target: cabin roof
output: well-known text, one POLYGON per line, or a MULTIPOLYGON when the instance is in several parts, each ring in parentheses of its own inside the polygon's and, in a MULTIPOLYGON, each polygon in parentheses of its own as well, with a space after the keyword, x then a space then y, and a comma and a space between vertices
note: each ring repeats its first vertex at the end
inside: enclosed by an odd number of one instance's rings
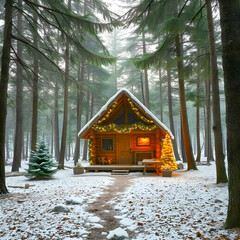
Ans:
POLYGON ((133 101, 134 104, 143 111, 146 115, 152 119, 157 126, 165 132, 170 134, 171 138, 174 139, 174 137, 170 130, 157 118, 154 114, 137 99, 130 91, 125 88, 122 88, 107 101, 106 103, 90 121, 82 128, 78 134, 79 137, 82 137, 87 131, 91 129, 91 128, 97 120, 99 120, 113 103, 123 94, 124 94, 133 101))

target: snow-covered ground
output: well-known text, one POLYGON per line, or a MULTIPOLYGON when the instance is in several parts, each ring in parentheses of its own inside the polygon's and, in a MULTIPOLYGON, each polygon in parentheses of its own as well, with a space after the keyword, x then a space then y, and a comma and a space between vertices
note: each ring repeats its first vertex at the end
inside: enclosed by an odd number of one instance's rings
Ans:
MULTIPOLYGON (((129 234, 129 238, 138 240, 171 239, 240 239, 240 234, 232 230, 224 230, 223 225, 226 218, 228 194, 227 185, 215 185, 215 165, 207 166, 199 166, 199 171, 177 171, 172 178, 165 178, 148 173, 144 176, 140 173, 131 173, 129 186, 125 192, 114 196, 108 203, 113 206, 115 218, 119 220, 119 227, 129 234)), ((102 194, 107 194, 107 187, 114 184, 114 176, 110 176, 110 173, 90 173, 74 176, 71 169, 58 171, 53 180, 43 181, 28 181, 24 176, 16 177, 8 177, 6 180, 11 192, 8 196, 0 197, 0 238, 5 240, 14 239, 90 239, 89 234, 95 223, 95 228, 101 228, 101 219, 92 213, 87 212, 87 208, 102 194), (74 197, 83 202, 79 205, 66 205, 71 210, 67 213, 55 213, 50 211, 58 204, 65 204, 65 199, 74 197), (34 185, 28 189, 12 188, 9 186, 23 186, 27 183, 34 185)), ((106 229, 100 229, 107 238, 106 229)), ((121 176, 124 182, 125 176, 121 176)))
MULTIPOLYGON (((215 184, 215 163, 211 166, 198 166, 199 171, 179 172, 175 173, 179 175, 171 178, 166 178, 155 176, 140 177, 132 180, 132 185, 125 193, 121 202, 116 204, 115 208, 118 212, 118 218, 122 219, 125 230, 134 231, 135 235, 134 239, 142 240, 166 239, 235 239, 236 235, 240 238, 240 232, 238 229, 238 234, 234 231, 225 230, 223 226, 226 218, 228 198, 227 184, 215 184)), ((113 199, 112 204, 115 204, 113 199)))
POLYGON ((64 239, 67 237, 75 237, 78 239, 84 239, 88 234, 87 226, 90 221, 92 223, 94 215, 86 212, 85 208, 94 202, 99 195, 103 193, 105 187, 114 181, 107 176, 97 176, 73 175, 73 169, 67 169, 56 172, 54 180, 38 181, 29 181, 25 176, 15 177, 10 177, 6 178, 7 186, 23 186, 27 183, 31 185, 29 189, 13 188, 9 187, 7 189, 12 193, 8 196, 0 198, 0 239, 12 240, 15 239, 41 239, 45 240, 50 239, 64 239), (77 205, 66 205, 70 209, 70 213, 55 213, 50 211, 57 205, 65 203, 65 199, 72 198, 80 198, 83 204, 77 205))

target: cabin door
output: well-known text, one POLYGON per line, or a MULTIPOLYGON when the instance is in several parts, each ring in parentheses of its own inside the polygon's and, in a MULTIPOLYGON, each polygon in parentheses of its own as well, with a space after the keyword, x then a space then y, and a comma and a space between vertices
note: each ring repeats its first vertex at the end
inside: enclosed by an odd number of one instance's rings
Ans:
POLYGON ((128 135, 118 135, 118 159, 117 163, 120 164, 131 164, 131 160, 130 143, 130 136, 128 135))

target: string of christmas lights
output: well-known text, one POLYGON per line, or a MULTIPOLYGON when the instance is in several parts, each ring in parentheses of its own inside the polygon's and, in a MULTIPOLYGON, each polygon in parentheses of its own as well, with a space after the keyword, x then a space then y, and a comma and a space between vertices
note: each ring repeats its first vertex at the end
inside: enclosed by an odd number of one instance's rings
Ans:
POLYGON ((153 120, 150 120, 148 119, 140 113, 137 107, 136 108, 132 101, 128 98, 128 101, 131 107, 131 108, 140 119, 147 123, 153 123, 153 120))
POLYGON ((92 166, 93 164, 93 148, 92 139, 90 136, 89 140, 88 145, 89 143, 89 161, 92 166))
POLYGON ((120 133, 127 133, 131 132, 135 130, 138 130, 151 131, 157 128, 157 126, 155 125, 146 125, 142 123, 138 122, 131 125, 122 127, 118 125, 113 123, 106 125, 101 126, 97 125, 95 125, 91 128, 95 131, 102 132, 107 132, 112 131, 120 133))
POLYGON ((99 124, 103 122, 103 121, 107 119, 116 107, 117 106, 117 102, 114 102, 110 109, 108 111, 101 119, 96 122, 99 124))
POLYGON ((171 171, 177 170, 177 165, 173 154, 173 150, 171 140, 171 138, 169 134, 166 134, 165 139, 162 146, 161 156, 160 161, 163 163, 160 166, 160 170, 173 170, 171 171))

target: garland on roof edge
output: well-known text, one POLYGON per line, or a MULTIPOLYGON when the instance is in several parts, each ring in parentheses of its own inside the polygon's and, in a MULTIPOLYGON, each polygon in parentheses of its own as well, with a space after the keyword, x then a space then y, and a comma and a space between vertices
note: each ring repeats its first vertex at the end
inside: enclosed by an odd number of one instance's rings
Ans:
POLYGON ((116 107, 117 106, 117 102, 114 102, 110 109, 108 111, 101 119, 96 122, 99 124, 103 122, 103 121, 107 119, 116 107))
POLYGON ((157 128, 157 126, 155 125, 146 125, 142 123, 138 122, 128 126, 121 127, 118 125, 113 123, 106 125, 101 126, 97 125, 95 125, 91 128, 95 131, 101 132, 105 132, 112 131, 120 133, 127 133, 131 132, 135 130, 138 130, 151 131, 157 128))
POLYGON ((140 119, 147 123, 153 123, 153 120, 150 120, 148 119, 139 112, 138 108, 134 106, 133 101, 132 103, 131 99, 128 98, 128 101, 131 107, 131 108, 140 119))

